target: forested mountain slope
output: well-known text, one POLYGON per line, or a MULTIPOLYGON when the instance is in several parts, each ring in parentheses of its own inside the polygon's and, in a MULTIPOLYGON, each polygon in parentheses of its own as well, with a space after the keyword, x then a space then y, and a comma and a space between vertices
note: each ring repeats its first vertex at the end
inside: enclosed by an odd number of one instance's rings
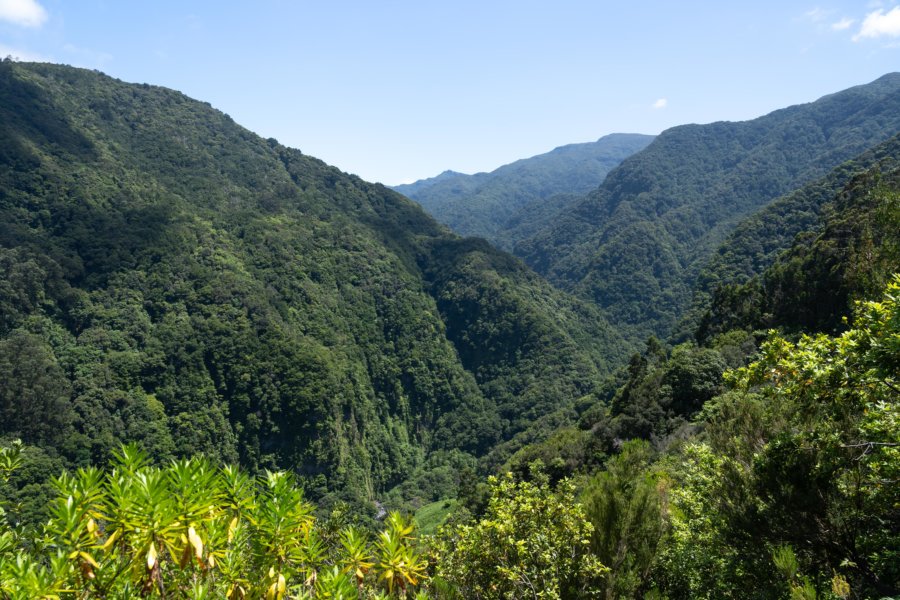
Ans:
MULTIPOLYGON (((898 136, 838 170, 808 190, 825 189, 843 179, 847 179, 819 208, 819 217, 798 234, 789 248, 772 260, 770 265, 755 275, 736 278, 713 289, 709 306, 698 325, 697 337, 703 340, 735 328, 760 329, 777 327, 797 331, 834 333, 847 327, 843 319, 851 313, 853 302, 874 297, 887 285, 893 273, 900 272, 900 144, 898 136), (846 173, 855 166, 857 170, 848 180, 846 173), (868 169, 858 171, 859 165, 871 164, 868 169)), ((783 205, 793 208, 803 207, 810 194, 801 191, 784 199, 783 205)), ((753 219, 751 225, 762 221, 753 219)))
POLYGON ((447 171, 433 178, 393 188, 417 201, 434 217, 461 235, 484 237, 498 247, 509 250, 518 241, 533 234, 560 210, 579 197, 591 191, 601 184, 609 171, 628 157, 647 146, 654 136, 635 134, 611 134, 589 143, 572 144, 556 148, 550 152, 504 165, 491 172, 468 175, 447 171))
POLYGON ((211 107, 164 88, 123 83, 98 73, 58 65, 0 62, 0 435, 17 436, 71 466, 103 461, 124 440, 138 441, 156 460, 202 453, 218 461, 239 461, 249 468, 278 467, 296 471, 313 497, 335 493, 368 500, 428 468, 446 481, 449 465, 465 464, 523 427, 523 422, 589 393, 627 348, 592 307, 557 291, 515 259, 484 244, 457 239, 400 194, 347 175, 309 156, 256 136, 211 107))
POLYGON ((745 222, 744 232, 756 230, 764 239, 749 238, 717 270, 736 279, 715 289, 710 306, 690 340, 670 349, 651 337, 644 352, 634 355, 605 400, 589 407, 584 405, 577 421, 520 450, 506 463, 519 477, 527 477, 537 460, 555 480, 575 474, 590 477, 582 497, 594 529, 593 547, 604 564, 615 565, 602 584, 617 597, 641 597, 655 587, 670 598, 772 597, 889 597, 900 588, 900 520, 897 475, 900 471, 897 389, 900 373, 900 156, 895 137, 777 203, 795 237, 774 258, 745 251, 749 248, 776 248, 786 235, 771 214, 745 222), (756 275, 730 268, 766 264, 756 275))
MULTIPOLYGON (((827 218, 834 218, 834 212, 838 207, 859 195, 862 189, 867 190, 884 176, 890 178, 900 159, 900 134, 895 136, 859 156, 840 165, 827 175, 771 203, 739 224, 712 255, 698 277, 691 309, 679 329, 682 337, 692 334, 705 310, 709 310, 713 293, 718 293, 720 301, 733 292, 736 286, 760 275, 776 261, 781 253, 790 248, 801 233, 804 239, 810 239, 822 231, 827 218)), ((849 310, 845 297, 837 312, 845 315, 849 310)), ((872 293, 878 289, 876 285, 865 292, 872 293)))
POLYGON ((793 106, 747 122, 679 126, 663 132, 647 148, 622 162, 596 191, 562 212, 544 230, 517 245, 514 251, 561 288, 575 292, 596 302, 615 324, 639 336, 669 334, 689 304, 697 274, 721 242, 743 218, 782 195, 826 174, 830 169, 900 132, 900 74, 895 73, 804 105, 793 106))

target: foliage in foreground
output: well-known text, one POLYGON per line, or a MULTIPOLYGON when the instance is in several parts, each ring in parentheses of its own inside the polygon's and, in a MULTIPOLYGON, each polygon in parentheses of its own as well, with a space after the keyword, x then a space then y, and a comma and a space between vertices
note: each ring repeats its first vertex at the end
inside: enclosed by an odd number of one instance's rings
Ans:
POLYGON ((900 590, 900 308, 900 276, 895 276, 881 301, 859 303, 853 328, 839 336, 805 336, 795 343, 773 333, 762 347, 759 360, 730 374, 733 390, 712 401, 704 410, 707 423, 705 439, 688 444, 680 457, 672 457, 672 536, 657 569, 662 584, 673 597, 712 598, 738 595, 763 598, 789 594, 794 597, 884 597, 900 590))
POLYGON ((548 599, 593 597, 598 594, 598 583, 607 570, 590 551, 592 526, 585 516, 583 507, 575 501, 575 490, 571 481, 563 480, 553 492, 545 479, 517 482, 508 474, 501 478, 489 478, 493 491, 484 517, 475 523, 458 525, 445 530, 436 544, 437 574, 455 583, 462 598, 473 599, 504 598, 537 598, 548 599))
POLYGON ((642 440, 633 440, 625 443, 621 453, 608 461, 605 469, 593 475, 588 481, 582 493, 585 512, 594 530, 591 537, 591 550, 598 560, 609 566, 610 571, 602 582, 603 597, 607 599, 641 597, 645 595, 648 576, 666 530, 665 510, 666 481, 651 469, 653 454, 649 444, 642 440))
MULTIPOLYGON (((50 520, 39 535, 12 529, 4 521, 0 535, 0 597, 11 599, 60 598, 115 598, 152 597, 201 599, 212 598, 244 599, 412 597, 425 578, 427 561, 416 549, 414 522, 393 512, 387 519, 384 528, 374 540, 363 530, 335 518, 319 523, 290 474, 269 472, 256 481, 234 467, 215 468, 204 458, 173 462, 165 468, 149 467, 145 455, 131 447, 124 447, 106 473, 94 468, 61 475, 56 482, 59 492, 50 520)), ((3 449, 0 467, 6 477, 18 465, 18 446, 3 449)))
POLYGON ((662 594, 668 599, 768 598, 893 598, 900 590, 900 278, 895 275, 878 301, 861 302, 841 335, 817 334, 794 338, 770 331, 754 359, 743 358, 756 349, 755 335, 738 330, 713 338, 713 349, 682 344, 667 355, 651 342, 645 355, 632 360, 628 375, 605 412, 584 413, 590 428, 560 431, 554 438, 519 453, 522 460, 539 457, 552 467, 550 473, 575 473, 586 478, 580 498, 592 527, 591 551, 610 570, 596 588, 607 598, 631 598, 662 594), (642 435, 649 441, 620 441, 642 435), (602 459, 602 471, 588 473, 602 459), (720 370, 725 363, 733 367, 723 376, 720 370), (641 429, 630 426, 645 422, 652 426, 641 429))
MULTIPOLYGON (((12 527, 0 513, 0 600, 143 597, 241 600, 396 598, 566 598, 591 596, 606 569, 590 552, 591 528, 580 505, 574 502, 574 484, 565 480, 553 491, 546 481, 517 483, 510 477, 493 481, 487 517, 471 524, 447 527, 439 539, 417 538, 415 521, 392 512, 375 538, 365 529, 348 523, 347 515, 337 512, 324 522, 317 520, 291 475, 272 471, 255 480, 234 467, 215 468, 204 458, 175 461, 163 468, 148 465, 146 456, 133 447, 124 447, 106 472, 91 467, 57 478, 58 497, 53 504, 50 520, 40 532, 12 527)), ((21 465, 21 443, 0 449, 0 484, 21 465)))

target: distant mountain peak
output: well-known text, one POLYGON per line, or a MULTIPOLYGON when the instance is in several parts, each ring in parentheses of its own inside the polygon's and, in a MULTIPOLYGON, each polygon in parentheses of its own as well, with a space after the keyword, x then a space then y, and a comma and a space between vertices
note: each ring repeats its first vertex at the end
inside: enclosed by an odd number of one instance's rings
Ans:
POLYGON ((633 329, 638 337, 668 335, 690 303, 694 281, 707 258, 742 219, 785 194, 820 177, 839 164, 858 155, 900 131, 900 73, 890 73, 873 82, 826 95, 813 102, 786 107, 748 121, 681 125, 664 131, 642 151, 623 161, 596 191, 571 204, 543 228, 514 248, 517 254, 556 284, 596 302, 616 325, 633 329))
POLYGON ((627 157, 643 148, 652 141, 653 136, 638 134, 616 133, 604 136, 593 142, 576 143, 560 146, 546 153, 518 160, 491 171, 467 175, 448 170, 435 177, 393 188, 417 201, 436 218, 458 233, 483 237, 502 248, 511 248, 518 239, 531 233, 541 220, 548 218, 566 202, 597 187, 609 171, 627 157))

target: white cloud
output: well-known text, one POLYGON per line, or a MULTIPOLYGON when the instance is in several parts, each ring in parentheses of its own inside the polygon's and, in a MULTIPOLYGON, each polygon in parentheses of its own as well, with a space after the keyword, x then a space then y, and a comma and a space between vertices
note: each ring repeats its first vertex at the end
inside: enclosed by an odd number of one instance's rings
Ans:
POLYGON ((854 19, 846 18, 846 17, 836 22, 831 24, 831 29, 835 31, 840 31, 845 30, 852 26, 855 21, 854 19))
POLYGON ((20 26, 27 27, 40 27, 47 20, 48 16, 46 10, 35 0, 0 0, 0 20, 8 21, 20 26))
POLYGON ((659 99, 655 101, 652 105, 653 109, 662 109, 666 107, 668 102, 666 98, 659 98, 659 99))
POLYGON ((868 14, 865 18, 858 33, 853 37, 853 41, 858 41, 863 38, 896 37, 900 37, 900 5, 885 13, 883 9, 876 10, 868 14))
POLYGON ((52 62, 52 60, 41 55, 24 50, 14 48, 1 44, 0 45, 0 59, 5 59, 6 57, 10 57, 14 60, 18 61, 35 62, 52 62))

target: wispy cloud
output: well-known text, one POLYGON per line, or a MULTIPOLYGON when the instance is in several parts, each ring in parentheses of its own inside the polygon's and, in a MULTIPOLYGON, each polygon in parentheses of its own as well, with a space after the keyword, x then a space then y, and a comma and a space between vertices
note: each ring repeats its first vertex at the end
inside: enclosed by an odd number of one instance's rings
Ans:
POLYGON ((831 10, 827 10, 820 7, 816 7, 803 14, 805 18, 815 23, 821 22, 827 19, 834 12, 831 10))
POLYGON ((0 45, 0 59, 8 57, 12 58, 13 60, 31 62, 54 62, 50 58, 25 50, 14 48, 1 44, 0 45))
POLYGON ((850 18, 845 17, 836 22, 831 24, 831 29, 835 31, 842 31, 847 29, 851 27, 855 22, 855 20, 850 18))
POLYGON ((47 11, 35 0, 0 0, 0 20, 7 21, 19 26, 28 27, 40 27, 47 20, 48 16, 47 11))
POLYGON ((95 51, 87 48, 79 47, 69 43, 63 45, 63 50, 69 55, 71 63, 76 66, 82 66, 88 68, 102 68, 113 59, 112 55, 108 53, 95 51))
POLYGON ((652 108, 656 110, 662 109, 666 107, 668 102, 666 98, 659 98, 653 103, 652 108))
POLYGON ((900 37, 900 6, 896 6, 888 12, 879 9, 867 14, 858 33, 852 37, 853 41, 858 41, 864 38, 900 37))

